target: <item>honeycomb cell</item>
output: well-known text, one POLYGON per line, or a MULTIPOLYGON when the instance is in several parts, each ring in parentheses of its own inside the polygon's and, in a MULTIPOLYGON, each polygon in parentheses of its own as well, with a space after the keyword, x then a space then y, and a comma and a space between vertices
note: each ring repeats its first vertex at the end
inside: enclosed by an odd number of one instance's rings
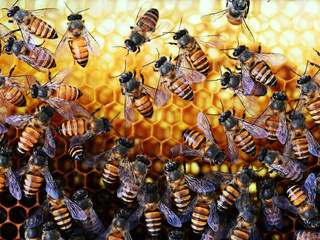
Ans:
POLYGON ((2 194, 0 200, 1 206, 3 206, 7 208, 12 207, 17 204, 17 200, 7 191, 2 193, 0 194, 2 194))
POLYGON ((102 86, 96 88, 95 91, 96 101, 101 104, 103 105, 107 105, 109 102, 109 98, 114 99, 114 93, 112 89, 112 88, 107 87, 106 85, 102 85, 102 86))
POLYGON ((26 211, 23 207, 15 207, 10 210, 9 215, 10 221, 17 223, 23 223, 25 221, 26 211))
POLYGON ((68 173, 66 172, 70 172, 74 170, 75 164, 73 160, 69 158, 69 156, 67 155, 65 155, 61 158, 60 159, 57 164, 57 169, 58 169, 63 172, 68 173))
POLYGON ((87 188, 94 190, 97 190, 101 188, 102 187, 101 184, 101 180, 102 176, 101 173, 93 172, 89 174, 86 177, 85 181, 87 184, 87 188))
POLYGON ((37 203, 37 199, 35 198, 30 198, 22 197, 21 201, 20 199, 20 204, 26 207, 26 208, 30 208, 36 204, 37 203))
POLYGON ((160 122, 153 125, 153 135, 157 140, 162 141, 170 137, 171 131, 166 131, 171 128, 171 125, 167 123, 163 122, 160 122))
POLYGON ((5 220, 6 222, 7 217, 7 213, 6 209, 5 209, 2 207, 0 207, 0 224, 4 222, 5 220))
POLYGON ((0 231, 2 239, 12 239, 16 238, 18 230, 17 231, 17 226, 13 225, 15 224, 9 223, 7 223, 3 225, 2 226, 0 231))
POLYGON ((149 138, 147 143, 145 142, 142 143, 142 147, 145 154, 150 156, 154 155, 155 156, 159 155, 161 153, 160 150, 160 142, 156 140, 153 138, 149 138))
POLYGON ((76 172, 72 172, 74 173, 69 174, 66 178, 68 185, 71 189, 76 190, 83 188, 84 184, 84 175, 80 173, 76 172))

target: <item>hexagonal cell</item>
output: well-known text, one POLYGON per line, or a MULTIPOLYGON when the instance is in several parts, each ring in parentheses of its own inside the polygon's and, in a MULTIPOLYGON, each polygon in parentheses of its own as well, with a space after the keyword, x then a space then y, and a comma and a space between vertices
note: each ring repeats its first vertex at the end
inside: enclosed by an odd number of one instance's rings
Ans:
POLYGON ((170 124, 174 124, 180 121, 181 121, 181 110, 178 108, 173 106, 169 107, 167 106, 163 109, 162 114, 162 121, 168 122, 170 124))
POLYGON ((7 216, 7 212, 4 208, 0 207, 0 224, 4 222, 5 220, 6 222, 7 216))
POLYGON ((93 190, 97 190, 101 188, 102 187, 104 186, 100 184, 102 183, 101 182, 102 174, 101 173, 93 172, 87 175, 85 180, 86 180, 87 185, 86 187, 93 190))
POLYGON ((135 126, 136 126, 133 130, 133 136, 139 137, 137 136, 142 136, 141 140, 142 139, 145 139, 149 137, 151 134, 151 125, 146 122, 142 120, 143 121, 138 122, 135 126))
POLYGON ((142 145, 143 150, 145 154, 150 156, 155 155, 159 155, 160 153, 160 143, 156 140, 153 138, 149 138, 147 142, 143 142, 142 145))
POLYGON ((211 94, 209 92, 205 91, 201 91, 194 94, 195 95, 194 98, 193 104, 199 108, 200 109, 202 109, 207 108, 211 106, 211 102, 208 100, 211 99, 211 94))
POLYGON ((22 197, 21 201, 20 199, 20 204, 28 208, 29 208, 35 205, 37 201, 37 199, 35 198, 30 198, 22 197))
POLYGON ((8 207, 6 208, 11 207, 17 204, 17 200, 10 194, 9 193, 7 189, 6 191, 1 193, 0 192, 1 196, 0 200, 1 206, 8 207))
POLYGON ((57 138, 53 139, 55 140, 56 146, 56 155, 57 157, 65 153, 66 151, 66 146, 67 146, 65 141, 60 138, 55 137, 57 138))
POLYGON ((90 87, 86 85, 84 86, 80 86, 80 88, 84 96, 86 96, 86 98, 81 97, 79 100, 79 103, 83 104, 81 105, 85 105, 89 104, 94 101, 94 90, 90 87))
POLYGON ((197 123, 197 116, 199 112, 200 111, 192 106, 191 106, 189 107, 188 107, 184 109, 183 108, 182 117, 182 121, 190 126, 198 124, 197 123))
POLYGON ((72 189, 72 191, 74 191, 83 188, 84 184, 84 175, 80 173, 76 172, 70 173, 72 174, 67 175, 66 180, 67 178, 68 187, 72 189))
POLYGON ((114 99, 113 93, 113 89, 110 88, 104 85, 101 86, 95 89, 95 91, 96 101, 101 104, 104 105, 108 104, 110 102, 109 98, 114 99))
POLYGON ((4 239, 15 239, 17 236, 18 231, 16 226, 15 225, 10 223, 5 223, 7 224, 2 225, 0 232, 1 234, 1 238, 4 239))
POLYGON ((162 154, 164 155, 170 159, 172 158, 172 154, 170 150, 171 148, 172 147, 178 144, 177 142, 171 139, 169 139, 167 140, 163 142, 162 142, 161 146, 162 144, 162 154))
POLYGON ((280 230, 284 233, 288 233, 292 231, 293 222, 291 218, 287 216, 283 216, 284 221, 284 225, 282 229, 280 230))
POLYGON ((172 132, 171 130, 171 126, 165 122, 161 122, 154 124, 152 127, 153 131, 153 135, 156 139, 161 141, 166 139, 169 138, 172 132))
POLYGON ((11 209, 9 213, 9 217, 12 222, 19 223, 23 223, 25 221, 26 211, 23 207, 15 207, 11 209))

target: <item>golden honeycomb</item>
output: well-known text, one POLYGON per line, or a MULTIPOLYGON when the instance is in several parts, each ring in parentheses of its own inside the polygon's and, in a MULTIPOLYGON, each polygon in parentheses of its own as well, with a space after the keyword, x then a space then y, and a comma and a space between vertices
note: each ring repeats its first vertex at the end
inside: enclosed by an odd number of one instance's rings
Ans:
MULTIPOLYGON (((90 8, 82 13, 88 29, 99 43, 102 50, 100 57, 90 55, 86 68, 82 68, 74 62, 71 53, 57 61, 57 67, 52 70, 52 75, 67 67, 73 67, 72 76, 68 83, 79 88, 84 94, 78 101, 91 112, 97 108, 103 107, 95 116, 104 116, 111 119, 121 112, 112 124, 122 135, 133 136, 141 136, 140 141, 144 153, 150 156, 158 156, 171 159, 170 147, 182 143, 181 131, 187 128, 197 129, 197 120, 196 115, 200 112, 218 114, 222 112, 221 99, 225 109, 235 109, 238 117, 242 117, 243 107, 230 90, 221 90, 220 82, 204 82, 192 85, 194 92, 194 100, 191 104, 173 95, 168 103, 160 109, 155 109, 152 119, 144 119, 141 115, 134 125, 125 127, 123 117, 124 99, 117 76, 122 73, 126 62, 127 71, 137 70, 143 73, 147 85, 156 87, 160 76, 153 71, 152 65, 141 67, 157 59, 158 54, 175 57, 178 53, 177 47, 167 44, 172 41, 172 35, 169 34, 145 44, 139 54, 127 54, 126 50, 115 46, 123 46, 124 40, 129 34, 139 8, 144 1, 116 0, 74 1, 65 1, 73 12, 90 8)), ((182 17, 182 27, 186 27, 191 35, 197 36, 215 34, 221 34, 228 39, 224 46, 218 48, 231 48, 237 46, 237 35, 241 44, 245 44, 252 50, 257 51, 260 42, 262 46, 262 52, 275 52, 284 54, 288 60, 285 64, 272 68, 278 80, 278 90, 287 90, 288 97, 292 100, 299 98, 299 91, 295 88, 297 77, 288 68, 303 74, 306 61, 320 62, 312 48, 320 50, 318 40, 320 36, 320 21, 318 17, 320 4, 317 0, 299 1, 281 0, 252 0, 247 22, 255 37, 255 43, 249 41, 239 33, 239 27, 230 26, 225 17, 213 23, 200 21, 200 17, 211 12, 216 12, 225 8, 225 0, 192 0, 158 1, 154 0, 149 5, 159 10, 160 19, 168 19, 174 26, 174 30, 178 29, 182 17)), ((67 195, 83 188, 91 192, 102 220, 106 228, 111 222, 114 210, 124 206, 117 201, 116 195, 117 185, 106 190, 102 182, 99 170, 85 167, 80 163, 70 159, 67 153, 69 139, 62 138, 54 131, 57 148, 56 158, 50 162, 50 169, 54 177, 64 180, 67 195)), ((22 239, 24 230, 23 225, 24 221, 45 199, 45 191, 40 192, 35 200, 23 199, 17 202, 6 190, 0 197, 0 239, 22 239)), ((22 8, 30 10, 48 7, 61 9, 61 15, 53 20, 46 19, 58 32, 59 38, 55 40, 46 40, 43 45, 53 52, 66 30, 67 17, 70 13, 63 1, 19 0, 18 5, 22 8)), ((267 233, 259 217, 258 228, 264 239, 292 239, 294 229, 303 229, 303 225, 295 216, 284 213, 285 225, 281 231, 274 229, 267 233)), ((16 65, 14 75, 34 75, 43 83, 48 80, 47 74, 38 72, 13 56, 3 54, 0 58, 1 73, 8 74, 11 68, 16 65)), ((218 64, 233 69, 236 62, 228 59, 224 53, 217 48, 207 48, 202 49, 208 54, 212 70, 206 79, 217 79, 220 75, 218 64)), ((114 142, 115 131, 104 136, 97 136, 86 143, 86 154, 90 155, 110 148, 114 142)), ((177 160, 186 163, 186 172, 191 175, 200 176, 209 170, 209 166, 196 159, 186 158, 177 160)), ((224 132, 218 121, 218 117, 209 117, 214 135, 219 145, 226 149, 226 141, 224 132)), ((236 172, 244 165, 255 159, 242 156, 243 160, 236 165, 232 165, 227 162, 222 165, 222 171, 236 172)), ((163 163, 159 160, 154 160, 149 174, 150 178, 157 179, 162 173, 163 163)), ((8 134, 8 145, 16 147, 21 131, 10 127, 8 134)), ((142 221, 132 233, 133 239, 146 238, 146 232, 142 221)), ((269 91, 267 96, 259 98, 257 103, 262 111, 266 108, 273 91, 269 91)), ((310 157, 308 164, 308 172, 316 172, 320 169, 316 158, 310 157)), ((13 23, 8 23, 7 12, 3 9, 0 13, 0 22, 12 29, 16 29, 13 23)), ((12 169, 18 169, 26 163, 29 156, 16 157, 12 169)), ((27 110, 32 113, 39 103, 27 96, 27 110)), ((190 224, 184 224, 188 239, 197 239, 190 229, 190 224)), ((52 122, 52 128, 58 126, 63 120, 56 114, 52 122)), ((278 190, 282 191, 286 182, 274 175, 278 184, 278 190)), ((10 8, 15 1, 1 0, 1 7, 10 8)), ((133 156, 141 151, 138 143, 130 154, 133 156)), ((11 110, 11 114, 24 113, 25 108, 11 110)), ((307 115, 308 127, 313 125, 311 117, 307 115)), ((282 145, 272 145, 273 149, 282 150, 282 145)), ((320 135, 316 130, 312 132, 318 140, 320 135)), ((262 165, 254 161, 255 168, 260 169, 262 165)), ((256 184, 252 185, 251 192, 256 192, 256 184)), ((309 68, 309 73, 314 73, 317 69, 309 68)), ((262 176, 266 174, 266 169, 258 173, 262 176)), ((164 223, 165 229, 171 228, 168 224, 164 223)), ((218 167, 210 167, 212 171, 218 167)))

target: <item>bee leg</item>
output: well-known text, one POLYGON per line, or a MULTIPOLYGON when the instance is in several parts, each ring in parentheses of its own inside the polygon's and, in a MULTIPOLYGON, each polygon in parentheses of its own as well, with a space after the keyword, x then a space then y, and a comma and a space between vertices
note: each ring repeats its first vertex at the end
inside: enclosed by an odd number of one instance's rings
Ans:
MULTIPOLYGON (((312 62, 308 62, 311 63, 309 64, 318 68, 320 68, 320 66, 319 65, 312 62)), ((319 54, 319 56, 320 56, 320 55, 319 54)))
POLYGON ((313 48, 315 52, 316 52, 318 56, 320 56, 320 52, 318 51, 314 48, 313 48))
POLYGON ((173 42, 168 42, 167 44, 173 45, 177 45, 177 43, 173 42))
POLYGON ((246 113, 244 111, 242 118, 244 120, 246 116, 246 113))
POLYGON ((13 20, 8 20, 8 23, 13 23, 13 20))
POLYGON ((140 76, 142 80, 142 84, 144 84, 144 77, 142 73, 140 71, 140 76))
POLYGON ((160 71, 154 67, 153 66, 153 71, 156 72, 160 71))
POLYGON ((258 52, 259 53, 261 53, 261 43, 259 43, 258 52))
POLYGON ((140 47, 137 47, 137 53, 136 54, 140 53, 140 47))
POLYGON ((40 44, 35 46, 37 47, 41 47, 45 42, 45 40, 40 44))
POLYGON ((11 69, 9 75, 9 77, 11 77, 13 72, 15 69, 16 65, 14 65, 11 69))
POLYGON ((228 58, 233 60, 237 60, 237 58, 233 57, 232 57, 226 53, 225 53, 228 58))

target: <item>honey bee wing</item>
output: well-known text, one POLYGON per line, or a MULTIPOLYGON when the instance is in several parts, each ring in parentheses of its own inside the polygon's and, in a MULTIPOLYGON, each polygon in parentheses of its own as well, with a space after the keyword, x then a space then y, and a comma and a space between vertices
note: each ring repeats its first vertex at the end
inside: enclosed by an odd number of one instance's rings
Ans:
POLYGON ((22 115, 13 115, 9 116, 6 120, 6 124, 7 123, 14 126, 18 128, 23 128, 30 122, 33 117, 34 119, 34 115, 24 114, 20 114, 22 115))
POLYGON ((134 214, 131 214, 127 221, 128 226, 127 227, 128 230, 131 230, 135 228, 139 222, 139 220, 141 217, 144 211, 144 205, 142 205, 138 207, 133 213, 134 214))
POLYGON ((249 69, 241 63, 241 67, 242 71, 241 80, 244 91, 248 94, 250 94, 252 91, 254 87, 254 83, 255 84, 250 75, 249 69))
POLYGON ((61 116, 67 120, 71 121, 75 119, 74 115, 73 110, 69 103, 71 103, 70 102, 60 98, 54 97, 49 99, 46 102, 61 116))
POLYGON ((111 225, 101 234, 95 239, 98 240, 103 240, 108 239, 108 238, 112 232, 113 226, 113 224, 109 224, 111 225))
POLYGON ((51 88, 55 89, 61 85, 65 83, 70 79, 72 72, 72 68, 65 68, 57 73, 51 80, 44 84, 46 86, 49 88, 51 88))
POLYGON ((217 12, 208 14, 201 16, 201 20, 204 22, 213 22, 219 19, 225 15, 228 11, 228 9, 224 9, 224 10, 217 12))
POLYGON ((214 190, 215 190, 215 185, 209 181, 208 181, 204 179, 200 179, 195 177, 190 177, 192 176, 185 175, 185 178, 187 182, 189 187, 192 191, 200 193, 203 192, 210 192, 214 190))
POLYGON ((198 151, 193 149, 186 145, 177 145, 173 147, 169 150, 172 152, 173 157, 178 156, 184 156, 199 157, 203 157, 203 155, 198 151))
POLYGON ((18 200, 21 200, 22 196, 22 194, 21 190, 20 185, 17 179, 12 171, 11 167, 10 167, 7 173, 7 178, 5 184, 5 185, 9 187, 9 191, 13 197, 14 197, 18 200))
POLYGON ((24 41, 28 49, 33 50, 35 49, 36 45, 36 38, 30 32, 27 25, 23 22, 21 23, 15 20, 14 21, 16 25, 18 25, 19 28, 24 41))
POLYGON ((35 57, 31 58, 29 56, 20 54, 15 56, 17 57, 25 62, 35 69, 41 72, 47 72, 49 71, 48 68, 41 67, 35 64, 35 62, 40 61, 48 60, 45 58, 47 58, 46 54, 42 54, 44 53, 40 51, 44 51, 48 54, 52 55, 52 53, 48 50, 40 50, 45 48, 42 48, 36 47, 32 50, 34 51, 34 55, 32 56, 37 56, 37 59, 33 58, 35 57))
POLYGON ((198 196, 195 196, 192 200, 183 211, 180 216, 180 219, 181 223, 184 223, 190 220, 192 216, 192 214, 196 205, 198 201, 198 196))
POLYGON ((104 160, 108 161, 110 157, 111 153, 111 150, 107 150, 109 151, 106 151, 92 155, 86 158, 82 163, 84 166, 88 167, 92 167, 99 168, 101 164, 101 162, 104 162, 104 160))
POLYGON ((30 82, 34 82, 31 80, 32 78, 37 79, 33 76, 29 75, 30 76, 24 75, 20 76, 15 76, 5 77, 5 79, 9 84, 10 85, 16 87, 20 90, 23 91, 27 90, 29 86, 28 83, 27 76, 30 80, 30 82))
POLYGON ((44 18, 54 20, 61 14, 60 10, 56 8, 44 8, 40 9, 30 10, 31 13, 39 18, 44 18))
POLYGON ((68 41, 72 38, 72 34, 69 30, 68 28, 67 30, 62 38, 59 43, 56 49, 55 54, 55 59, 60 60, 68 51, 67 52, 66 48, 68 45, 68 41))
POLYGON ((308 142, 308 149, 310 153, 317 157, 320 157, 320 145, 317 140, 308 129, 305 134, 306 137, 308 142))
POLYGON ((1 23, 0 24, 0 38, 6 38, 10 36, 13 32, 6 26, 1 23))
POLYGON ((134 183, 136 178, 133 172, 133 166, 129 159, 127 158, 120 162, 118 175, 121 180, 124 181, 124 180, 129 182, 134 183))
POLYGON ((145 92, 153 99, 155 98, 155 96, 157 89, 154 88, 141 83, 141 85, 145 92))
POLYGON ((68 198, 69 197, 64 196, 64 200, 68 209, 69 210, 71 215, 73 219, 80 220, 85 220, 87 219, 87 215, 83 209, 82 209, 76 204, 68 198))
POLYGON ((99 56, 101 53, 101 49, 97 41, 96 40, 86 28, 84 26, 82 34, 86 41, 88 49, 91 53, 97 56, 99 56))
POLYGON ((275 66, 285 63, 287 60, 287 59, 284 55, 276 53, 257 53, 256 56, 259 60, 263 60, 266 61, 275 66))
POLYGON ((49 207, 49 202, 47 198, 43 203, 43 204, 39 206, 35 213, 29 217, 29 219, 28 223, 26 227, 30 228, 34 228, 34 227, 38 226, 44 222, 47 212, 47 211, 49 207))
POLYGON ((199 43, 204 45, 210 47, 214 48, 223 44, 227 41, 227 38, 225 36, 219 35, 208 35, 204 36, 200 36, 194 37, 199 43))
POLYGON ((178 78, 182 78, 185 82, 189 84, 202 82, 202 81, 206 80, 206 76, 203 74, 197 71, 192 69, 188 60, 185 54, 181 54, 177 57, 176 70, 176 74, 178 78))
POLYGON ((127 124, 130 126, 137 120, 136 112, 134 110, 133 104, 132 100, 128 94, 125 94, 125 99, 124 114, 124 118, 127 124))
POLYGON ((166 19, 162 19, 160 20, 159 20, 156 26, 155 31, 147 33, 147 37, 148 41, 152 41, 151 40, 162 36, 168 33, 168 32, 172 32, 173 28, 174 30, 174 26, 172 22, 172 21, 166 19))
POLYGON ((7 132, 9 130, 7 128, 4 124, 0 123, 0 134, 3 134, 7 132))
POLYGON ((288 156, 283 155, 279 155, 280 159, 284 162, 285 162, 289 169, 294 168, 292 169, 296 168, 299 169, 300 172, 304 172, 307 171, 307 167, 305 165, 298 161, 288 156))
POLYGON ((288 130, 287 126, 286 117, 284 112, 283 111, 280 115, 279 124, 279 126, 276 132, 276 134, 278 138, 281 143, 281 144, 285 144, 285 142, 287 138, 288 134, 288 130))
POLYGON ((70 147, 72 148, 83 145, 85 142, 95 135, 96 135, 96 133, 91 131, 87 131, 87 132, 81 135, 75 136, 71 139, 70 143, 70 147))
POLYGON ((92 114, 85 108, 80 104, 78 102, 74 101, 69 101, 69 105, 70 105, 73 111, 74 115, 78 116, 82 116, 88 119, 90 119, 92 116, 92 114))
POLYGON ((250 204, 250 198, 249 191, 247 190, 241 190, 235 202, 235 204, 236 208, 240 211, 238 212, 242 212, 246 206, 247 206, 249 202, 250 204))
POLYGON ((213 201, 210 205, 210 211, 207 222, 208 222, 208 224, 212 230, 216 232, 217 230, 218 232, 219 226, 219 217, 216 206, 215 201, 213 201))
POLYGON ((226 172, 215 171, 212 171, 205 173, 206 180, 207 179, 212 182, 216 185, 226 184, 230 183, 233 179, 234 178, 234 174, 224 173, 226 172))
POLYGON ((167 222, 171 225, 175 227, 181 227, 182 224, 178 216, 168 207, 163 203, 160 203, 159 208, 160 210, 166 217, 167 222))
POLYGON ((267 131, 261 127, 251 123, 245 122, 247 121, 240 120, 239 123, 243 127, 255 138, 266 138, 268 135, 267 131))
POLYGON ((231 134, 227 131, 226 130, 227 144, 227 150, 229 159, 234 163, 236 163, 240 156, 240 150, 234 140, 231 134))
POLYGON ((312 79, 318 88, 319 91, 320 87, 320 71, 318 70, 315 75, 314 75, 312 79))
POLYGON ((286 197, 282 196, 275 196, 271 198, 273 199, 272 200, 274 204, 280 208, 295 214, 298 214, 299 212, 297 208, 293 205, 290 202, 286 197))
POLYGON ((251 116, 256 117, 258 116, 259 108, 259 104, 257 104, 257 97, 252 95, 245 95, 242 91, 236 90, 235 89, 235 93, 239 99, 241 103, 245 109, 251 116))
POLYGON ((14 172, 14 174, 18 182, 20 182, 21 179, 29 169, 30 159, 27 164, 26 164, 22 167, 14 172))
POLYGON ((50 126, 49 124, 46 128, 46 132, 45 141, 43 149, 48 156, 52 158, 56 155, 56 146, 55 141, 53 137, 52 132, 50 128, 50 126))
POLYGON ((197 119, 197 125, 204 133, 206 137, 210 141, 214 143, 216 143, 215 139, 214 138, 212 133, 211 126, 205 114, 199 112, 197 119))
POLYGON ((127 230, 124 234, 124 240, 132 240, 132 238, 129 232, 127 230))
POLYGON ((44 170, 44 176, 46 183, 46 191, 52 198, 57 199, 59 198, 59 191, 55 183, 48 167, 47 165, 44 170))
POLYGON ((252 32, 248 26, 245 19, 243 18, 242 17, 241 30, 245 37, 247 37, 248 40, 252 42, 256 41, 255 40, 255 39, 252 32))
POLYGON ((261 236, 256 226, 257 225, 254 225, 250 232, 250 234, 248 240, 262 240, 261 236))
POLYGON ((89 222, 91 219, 92 225, 93 227, 94 225, 95 233, 100 233, 104 231, 104 227, 101 221, 92 207, 91 208, 89 214, 89 222))
POLYGON ((315 204, 316 196, 316 192, 317 186, 316 177, 314 173, 310 173, 305 181, 305 182, 302 187, 302 189, 306 194, 307 195, 309 200, 311 204, 315 204))
POLYGON ((161 197, 161 202, 162 202, 168 206, 170 208, 172 206, 172 202, 171 197, 172 191, 169 183, 168 185, 167 183, 165 191, 161 197))
POLYGON ((156 91, 154 101, 157 108, 161 108, 164 104, 168 102, 171 95, 171 93, 168 88, 168 81, 164 78, 166 77, 160 77, 160 78, 157 90, 156 91))

